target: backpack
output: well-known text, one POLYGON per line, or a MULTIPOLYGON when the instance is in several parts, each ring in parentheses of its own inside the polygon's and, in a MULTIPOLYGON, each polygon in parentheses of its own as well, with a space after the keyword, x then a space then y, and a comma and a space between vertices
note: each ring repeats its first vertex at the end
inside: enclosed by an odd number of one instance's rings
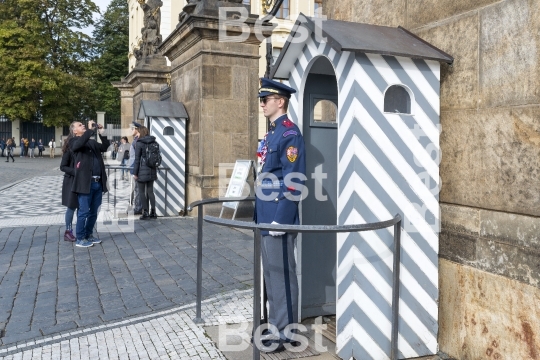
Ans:
POLYGON ((153 168, 157 168, 161 165, 162 161, 162 158, 160 152, 159 144, 156 142, 152 142, 146 146, 145 162, 148 167, 153 168))

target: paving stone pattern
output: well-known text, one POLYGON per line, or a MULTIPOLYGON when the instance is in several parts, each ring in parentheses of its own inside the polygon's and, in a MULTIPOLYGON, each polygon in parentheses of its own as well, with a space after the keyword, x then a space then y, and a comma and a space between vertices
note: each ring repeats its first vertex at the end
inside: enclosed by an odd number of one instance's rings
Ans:
MULTIPOLYGON (((6 157, 0 157, 0 189, 4 187, 20 181, 26 179, 39 176, 48 176, 61 175, 62 173, 59 169, 61 159, 61 155, 53 159, 48 157, 38 158, 21 158, 18 156, 15 157, 15 163, 10 160, 9 164, 5 162, 6 157)), ((27 200, 30 200, 38 195, 33 187, 29 187, 27 192, 28 198, 27 200)), ((35 184, 39 184, 36 180, 35 184)))
MULTIPOLYGON (((46 173, 51 175, 30 177, 8 185, 0 189, 0 196, 2 199, 2 207, 0 207, 0 227, 22 224, 25 225, 33 221, 13 221, 13 219, 24 219, 59 215, 62 223, 66 208, 61 203, 61 193, 63 178, 63 173, 58 170, 53 170, 46 173)), ((103 201, 102 210, 107 212, 111 215, 120 213, 125 216, 127 212, 131 190, 129 181, 120 180, 121 175, 120 171, 111 171, 109 179, 109 193, 104 194, 103 201), (113 211, 116 205, 116 212, 113 211)), ((0 178, 6 176, 1 172, 0 178)), ((24 158, 21 160, 28 160, 24 158)))
POLYGON ((66 208, 61 206, 62 175, 57 174, 54 176, 39 176, 24 180, 0 192, 3 205, 0 211, 0 217, 4 219, 25 218, 37 216, 42 216, 64 214, 66 208))
MULTIPOLYGON (((0 329, 5 328, 5 336, 0 339, 0 348, 38 337, 107 323, 130 317, 194 302, 196 293, 196 220, 191 218, 176 218, 135 222, 134 232, 122 233, 99 233, 103 243, 88 249, 74 247, 72 243, 63 241, 64 226, 31 226, 0 229, 0 329)), ((204 255, 203 294, 205 298, 215 294, 234 289, 247 289, 252 283, 252 238, 247 234, 228 228, 207 224, 204 228, 205 240, 204 255)))
MULTIPOLYGON (((24 359, 160 359, 225 359, 212 341, 206 335, 201 325, 194 324, 192 320, 195 316, 195 306, 191 305, 179 307, 110 324, 67 332, 49 337, 44 337, 14 346, 0 349, 0 356, 7 360, 24 359)), ((203 302, 202 315, 207 324, 220 325, 234 323, 246 323, 252 321, 252 291, 236 291, 220 294, 203 302)))

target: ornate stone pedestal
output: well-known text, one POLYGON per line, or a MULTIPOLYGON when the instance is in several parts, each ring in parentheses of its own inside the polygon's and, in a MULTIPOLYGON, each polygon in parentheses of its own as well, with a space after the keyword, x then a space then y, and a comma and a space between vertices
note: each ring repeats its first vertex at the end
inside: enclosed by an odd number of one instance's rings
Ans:
POLYGON ((160 91, 163 85, 167 84, 167 80, 170 69, 167 65, 166 58, 160 55, 153 55, 142 59, 132 71, 120 82, 113 83, 113 86, 117 88, 121 91, 121 122, 123 131, 122 135, 130 136, 131 132, 128 130, 132 121, 135 120, 138 111, 142 100, 154 100, 159 101, 160 97, 160 91))

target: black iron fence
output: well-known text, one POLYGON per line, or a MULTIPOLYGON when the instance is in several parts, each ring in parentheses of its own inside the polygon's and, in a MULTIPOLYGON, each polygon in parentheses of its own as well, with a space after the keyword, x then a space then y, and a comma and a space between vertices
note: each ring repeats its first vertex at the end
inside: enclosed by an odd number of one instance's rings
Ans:
MULTIPOLYGON (((343 225, 304 225, 258 224, 243 221, 223 219, 211 216, 203 216, 204 205, 228 202, 254 201, 256 197, 247 197, 243 198, 214 198, 197 201, 190 204, 187 210, 191 212, 194 208, 198 207, 197 242, 197 292, 196 315, 194 322, 199 323, 205 322, 201 316, 202 286, 203 220, 210 223, 229 227, 254 230, 254 268, 253 321, 253 330, 258 329, 261 324, 261 230, 295 233, 340 233, 357 232, 378 230, 394 226, 394 248, 392 300, 391 355, 390 359, 397 360, 398 354, 398 330, 399 308, 399 293, 401 234, 402 217, 398 214, 392 219, 385 221, 365 224, 343 225)), ((260 350, 254 340, 253 353, 253 360, 260 360, 260 350)))
POLYGON ((105 126, 107 130, 106 134, 109 140, 114 141, 120 141, 122 134, 121 122, 121 118, 120 116, 112 115, 105 114, 105 126))

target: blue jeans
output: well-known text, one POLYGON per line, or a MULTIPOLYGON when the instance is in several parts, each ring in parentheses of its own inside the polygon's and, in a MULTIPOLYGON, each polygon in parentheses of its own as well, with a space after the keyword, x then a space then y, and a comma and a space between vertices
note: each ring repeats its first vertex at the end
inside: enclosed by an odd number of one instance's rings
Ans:
MULTIPOLYGON (((127 160, 129 159, 123 159, 122 158, 121 163, 120 165, 122 166, 126 166, 127 164, 127 160)), ((122 179, 124 176, 125 172, 128 172, 128 170, 126 170, 122 169, 121 173, 122 179)))
POLYGON ((67 208, 66 211, 65 216, 66 230, 72 230, 72 225, 74 214, 76 209, 74 208, 67 208))
POLYGON ((79 208, 77 216, 76 233, 77 240, 87 239, 93 232, 93 228, 97 220, 98 210, 102 203, 102 187, 101 182, 96 182, 92 181, 90 192, 89 194, 78 194, 79 208))

